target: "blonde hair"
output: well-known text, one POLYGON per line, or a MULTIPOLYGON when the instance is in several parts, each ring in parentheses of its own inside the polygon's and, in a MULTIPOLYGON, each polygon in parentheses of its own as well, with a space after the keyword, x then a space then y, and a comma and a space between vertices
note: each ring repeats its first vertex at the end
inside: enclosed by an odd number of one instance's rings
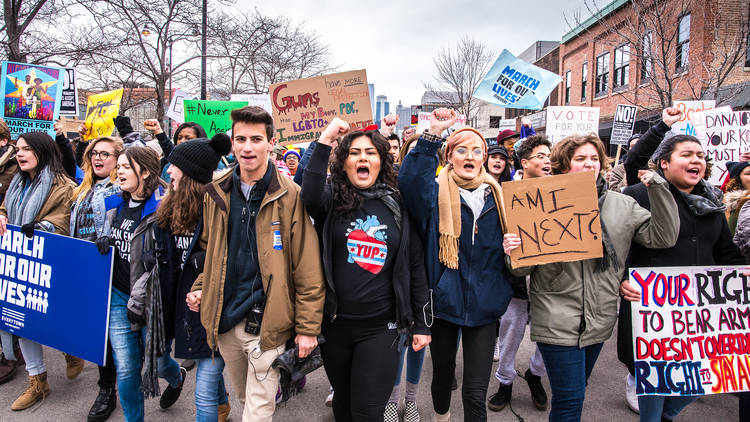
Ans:
MULTIPOLYGON (((91 141, 84 151, 82 165, 84 173, 84 177, 82 183, 73 190, 73 195, 72 199, 76 203, 80 202, 88 193, 94 185, 94 171, 89 154, 99 142, 108 142, 113 145, 115 158, 116 160, 124 149, 123 142, 120 137, 108 136, 104 136, 91 141)), ((110 181, 114 181, 116 177, 116 167, 110 172, 110 181)))

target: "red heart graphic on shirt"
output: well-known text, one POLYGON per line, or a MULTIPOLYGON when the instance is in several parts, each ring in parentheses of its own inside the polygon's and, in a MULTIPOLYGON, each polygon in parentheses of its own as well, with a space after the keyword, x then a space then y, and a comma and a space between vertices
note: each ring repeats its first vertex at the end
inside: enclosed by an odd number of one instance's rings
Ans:
POLYGON ((382 270, 387 254, 387 247, 386 243, 366 234, 363 230, 359 229, 351 231, 347 237, 347 246, 350 260, 354 260, 360 267, 373 274, 377 274, 382 270))

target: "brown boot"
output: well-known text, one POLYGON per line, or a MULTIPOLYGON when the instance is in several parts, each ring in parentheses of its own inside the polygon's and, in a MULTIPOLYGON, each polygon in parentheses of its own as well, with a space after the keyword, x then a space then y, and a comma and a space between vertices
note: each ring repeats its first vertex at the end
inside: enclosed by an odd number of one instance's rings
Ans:
POLYGON ((26 390, 15 400, 11 406, 11 409, 15 411, 23 410, 28 408, 44 398, 49 394, 50 390, 47 380, 47 373, 45 372, 35 376, 29 376, 29 384, 26 390))
POLYGON ((9 360, 5 358, 4 353, 0 358, 0 384, 5 383, 13 379, 17 368, 23 365, 23 361, 21 356, 17 355, 18 360, 9 360))
POLYGON ((228 421, 231 408, 230 403, 227 401, 226 403, 218 405, 218 420, 219 422, 223 422, 228 421))
POLYGON ((78 358, 74 356, 64 353, 67 367, 66 368, 66 377, 69 379, 74 379, 81 373, 84 366, 84 362, 83 359, 78 358))

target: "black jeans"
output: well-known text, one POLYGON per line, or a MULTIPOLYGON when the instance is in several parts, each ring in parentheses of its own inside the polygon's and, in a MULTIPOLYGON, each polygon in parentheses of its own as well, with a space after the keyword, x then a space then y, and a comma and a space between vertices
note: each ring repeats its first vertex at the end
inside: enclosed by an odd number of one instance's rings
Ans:
POLYGON ((108 340, 107 346, 105 366, 98 366, 99 373, 99 377, 98 384, 100 388, 112 388, 116 387, 116 368, 114 362, 112 353, 112 349, 108 340))
POLYGON ((382 422, 384 410, 395 382, 400 354, 398 350, 399 335, 394 322, 389 323, 386 319, 355 321, 338 319, 334 322, 323 321, 323 333, 327 341, 320 347, 326 372, 334 392, 333 405, 333 412, 336 422, 363 421, 382 422))
POLYGON ((465 421, 487 421, 487 414, 485 401, 492 368, 497 323, 493 322, 483 326, 475 327, 461 326, 436 318, 431 328, 432 340, 430 346, 433 368, 433 376, 431 388, 434 409, 436 413, 445 414, 450 410, 451 394, 451 388, 456 366, 456 347, 460 328, 462 336, 464 369, 462 385, 462 397, 465 421))

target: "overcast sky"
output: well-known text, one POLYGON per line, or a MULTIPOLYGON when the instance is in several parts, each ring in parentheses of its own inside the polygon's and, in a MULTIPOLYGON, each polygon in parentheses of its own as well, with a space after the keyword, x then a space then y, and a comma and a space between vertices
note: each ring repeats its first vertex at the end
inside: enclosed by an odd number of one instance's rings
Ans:
POLYGON ((577 9, 587 16, 583 0, 527 0, 523 1, 487 0, 462 2, 441 0, 422 2, 406 0, 395 1, 385 0, 379 2, 355 0, 345 2, 328 0, 308 1, 293 0, 267 1, 252 0, 239 2, 244 8, 257 7, 262 13, 273 16, 283 15, 297 22, 305 21, 308 28, 315 30, 330 47, 334 63, 342 71, 366 68, 369 83, 374 83, 376 95, 387 95, 393 111, 400 100, 403 105, 419 104, 424 90, 423 83, 431 81, 434 70, 433 56, 442 49, 454 46, 457 39, 464 35, 484 42, 492 53, 494 60, 504 48, 517 55, 538 40, 558 40, 570 29, 564 18, 571 18, 577 9))

